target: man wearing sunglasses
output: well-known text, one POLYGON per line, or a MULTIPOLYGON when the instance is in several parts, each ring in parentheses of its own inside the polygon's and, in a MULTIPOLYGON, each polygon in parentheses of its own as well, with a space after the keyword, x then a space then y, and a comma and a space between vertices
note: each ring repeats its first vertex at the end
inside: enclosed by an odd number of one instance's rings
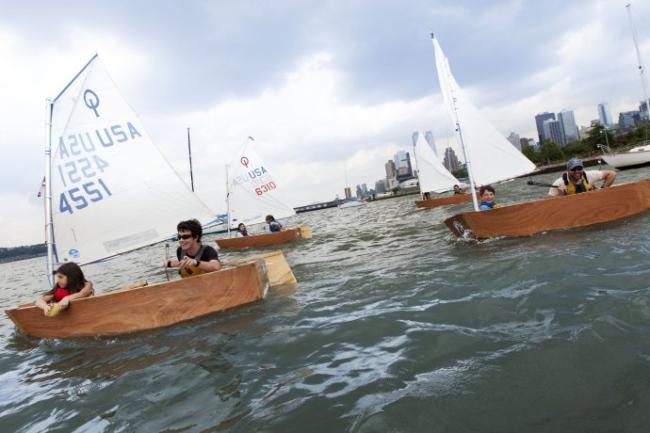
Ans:
POLYGON ((602 189, 612 185, 616 177, 616 172, 612 170, 594 170, 584 171, 582 160, 575 158, 568 160, 567 166, 567 170, 561 177, 554 181, 548 192, 548 196, 568 195, 586 192, 597 188, 596 182, 602 181, 602 189))
POLYGON ((219 260, 217 251, 212 247, 201 243, 202 229, 200 222, 195 219, 185 221, 181 221, 177 227, 179 247, 177 249, 177 259, 172 259, 167 261, 166 266, 179 268, 179 273, 183 278, 202 274, 219 270, 221 267, 219 260))

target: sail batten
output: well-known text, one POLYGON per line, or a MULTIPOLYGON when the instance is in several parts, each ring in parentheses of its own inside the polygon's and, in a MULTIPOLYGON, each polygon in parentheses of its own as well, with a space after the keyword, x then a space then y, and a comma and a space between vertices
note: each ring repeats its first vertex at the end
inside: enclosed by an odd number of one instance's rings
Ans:
POLYGON ((477 185, 485 185, 517 177, 532 172, 536 166, 529 160, 504 137, 479 111, 467 97, 454 78, 449 63, 435 36, 433 42, 437 72, 442 95, 448 112, 453 122, 457 120, 462 129, 464 150, 467 154, 467 158, 471 161, 474 180, 477 185))
POLYGON ((60 262, 71 260, 81 264, 93 262, 158 242, 170 238, 180 220, 195 218, 206 221, 215 215, 188 187, 151 140, 140 119, 124 99, 96 54, 56 98, 52 105, 51 128, 52 149, 51 160, 52 215, 55 247, 60 262))

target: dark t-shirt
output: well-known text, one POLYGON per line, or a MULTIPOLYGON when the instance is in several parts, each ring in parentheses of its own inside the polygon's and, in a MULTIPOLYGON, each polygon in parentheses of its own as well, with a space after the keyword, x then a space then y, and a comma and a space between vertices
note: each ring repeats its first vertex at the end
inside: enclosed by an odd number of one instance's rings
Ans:
MULTIPOLYGON (((219 260, 218 253, 213 247, 209 246, 204 246, 204 250, 200 257, 195 257, 188 254, 184 254, 188 257, 202 261, 219 260)), ((177 249, 177 259, 180 261, 182 257, 182 250, 179 246, 177 249)))

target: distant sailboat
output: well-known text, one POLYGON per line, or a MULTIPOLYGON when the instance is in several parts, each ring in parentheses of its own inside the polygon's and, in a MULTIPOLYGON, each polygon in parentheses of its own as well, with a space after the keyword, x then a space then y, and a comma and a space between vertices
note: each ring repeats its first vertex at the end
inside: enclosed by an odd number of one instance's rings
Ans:
MULTIPOLYGON (((51 279, 55 264, 70 261, 86 264, 168 239, 179 221, 192 218, 207 219, 215 215, 188 187, 156 148, 136 114, 123 98, 96 54, 53 101, 48 101, 48 123, 45 152, 46 158, 45 194, 46 236, 48 249, 47 274, 51 279)), ((150 286, 145 284, 72 301, 70 307, 56 317, 45 317, 41 309, 29 304, 6 310, 9 316, 21 331, 37 337, 59 338, 89 335, 115 335, 162 327, 261 299, 266 295, 269 280, 263 263, 255 262, 228 269, 150 286)))
MULTIPOLYGON (((277 193, 278 186, 268 166, 264 163, 254 147, 255 141, 249 136, 237 153, 235 159, 226 167, 226 176, 229 237, 232 229, 236 229, 239 224, 243 223, 247 226, 264 223, 267 215, 272 215, 278 220, 294 216, 296 211, 280 199, 277 193)), ((224 239, 218 239, 217 243, 220 248, 246 248, 267 246, 297 239, 306 239, 311 237, 311 230, 306 226, 301 226, 285 230, 279 233, 270 233, 224 239)))
MULTIPOLYGON (((634 147, 627 151, 618 151, 612 152, 611 149, 605 149, 606 151, 603 155, 603 159, 610 165, 618 169, 639 167, 643 165, 650 164, 650 140, 647 140, 647 132, 646 139, 643 143, 637 143, 634 147)), ((632 16, 630 2, 626 6, 634 43, 640 77, 643 91, 644 101, 646 104, 646 113, 650 113, 650 100, 648 99, 647 86, 645 78, 645 69, 638 46, 636 28, 632 16)))
MULTIPOLYGON (((422 134, 418 134, 418 137, 414 146, 414 151, 421 192, 424 193, 432 192, 439 193, 451 191, 455 185, 461 184, 443 165, 439 160, 430 146, 426 141, 422 134)), ((428 208, 465 202, 471 200, 471 194, 458 194, 444 197, 425 198, 416 201, 417 208, 428 208)))

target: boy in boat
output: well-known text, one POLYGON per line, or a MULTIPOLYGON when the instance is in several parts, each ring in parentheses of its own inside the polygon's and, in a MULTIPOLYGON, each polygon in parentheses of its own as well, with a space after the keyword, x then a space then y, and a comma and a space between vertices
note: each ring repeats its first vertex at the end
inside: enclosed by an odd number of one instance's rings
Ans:
POLYGON ((237 231, 236 233, 237 237, 244 237, 249 236, 248 232, 244 223, 239 223, 238 226, 237 231))
POLYGON ((93 287, 92 282, 86 280, 80 267, 75 262, 69 262, 61 265, 55 272, 55 284, 52 290, 38 298, 35 302, 36 306, 42 309, 46 316, 55 316, 59 311, 67 309, 71 300, 91 296, 93 293, 93 287))
POLYGON ((453 187, 453 191, 454 195, 458 195, 465 194, 466 192, 465 190, 461 189, 459 185, 454 185, 453 187))
POLYGON ((485 185, 480 187, 479 192, 479 197, 481 201, 479 208, 480 211, 488 210, 501 207, 495 201, 495 189, 490 185, 485 185))
POLYGON ((265 219, 265 220, 269 227, 270 232, 280 232, 283 228, 282 224, 275 220, 275 218, 271 215, 267 215, 265 219))
POLYGON ((582 160, 575 158, 571 158, 567 164, 567 170, 561 177, 554 181, 548 192, 548 196, 568 195, 586 192, 592 190, 597 189, 596 182, 603 180, 602 189, 612 185, 617 175, 615 171, 611 170, 596 170, 584 171, 582 160))
POLYGON ((181 221, 177 226, 178 238, 179 246, 176 253, 178 259, 172 259, 167 261, 166 266, 179 268, 179 273, 183 278, 202 274, 215 271, 221 269, 221 264, 219 260, 217 251, 213 247, 201 244, 202 230, 202 226, 198 220, 192 219, 193 220, 181 221))

